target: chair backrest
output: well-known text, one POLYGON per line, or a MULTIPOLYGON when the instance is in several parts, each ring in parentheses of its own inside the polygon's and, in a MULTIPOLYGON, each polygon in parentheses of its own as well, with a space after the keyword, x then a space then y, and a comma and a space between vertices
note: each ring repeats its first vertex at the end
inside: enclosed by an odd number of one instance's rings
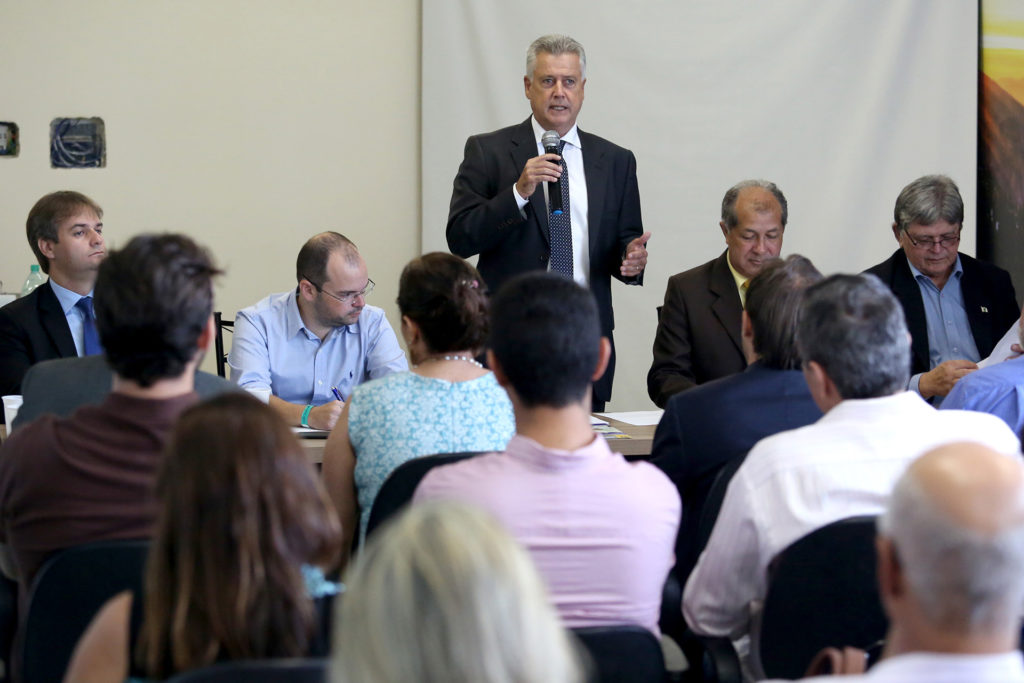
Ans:
POLYGON ((664 683, 667 676, 660 642, 648 629, 634 625, 577 628, 571 630, 589 654, 594 666, 589 679, 592 683, 617 683, 623 681, 634 683, 664 683))
POLYGON ((851 646, 866 649, 885 637, 888 623, 881 604, 876 580, 875 517, 861 516, 840 520, 815 531, 794 542, 777 556, 769 569, 768 588, 761 617, 759 651, 762 667, 768 678, 801 678, 814 655, 826 646, 851 646))
POLYGON ((374 501, 367 524, 367 538, 381 524, 397 512, 410 501, 418 485, 428 471, 435 467, 456 462, 482 453, 482 451, 467 451, 469 452, 448 453, 422 456, 405 462, 396 468, 386 479, 374 501))
POLYGON ((26 613, 21 620, 18 670, 23 681, 61 681, 75 645, 97 612, 108 599, 124 590, 132 590, 137 595, 142 595, 144 565, 149 546, 149 540, 96 542, 60 551, 45 561, 34 579, 28 596, 26 613))
POLYGON ((329 660, 325 658, 297 658, 291 659, 248 660, 222 663, 181 673, 167 680, 167 683, 276 683, 324 683, 328 677, 329 660))
POLYGON ((225 350, 223 336, 224 331, 233 332, 234 321, 224 319, 220 311, 213 312, 215 324, 215 352, 217 372, 220 377, 227 377, 226 372, 226 367, 227 354, 225 350))

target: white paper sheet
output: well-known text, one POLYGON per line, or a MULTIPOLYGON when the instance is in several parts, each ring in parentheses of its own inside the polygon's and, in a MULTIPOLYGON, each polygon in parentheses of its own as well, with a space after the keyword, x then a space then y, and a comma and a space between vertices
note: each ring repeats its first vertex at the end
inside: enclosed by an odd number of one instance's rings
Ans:
POLYGON ((656 410, 603 413, 597 414, 599 416, 638 426, 649 426, 658 424, 664 411, 660 409, 656 410))
POLYGON ((977 364, 980 369, 1006 360, 1018 356, 1011 349, 1011 345, 1020 343, 1019 327, 1018 322, 1015 322, 995 346, 990 356, 982 360, 977 364))

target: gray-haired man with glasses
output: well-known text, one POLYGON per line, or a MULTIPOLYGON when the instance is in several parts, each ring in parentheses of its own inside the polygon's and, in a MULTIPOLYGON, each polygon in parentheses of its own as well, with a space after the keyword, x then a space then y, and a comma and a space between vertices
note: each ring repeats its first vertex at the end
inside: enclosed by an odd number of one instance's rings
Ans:
POLYGON ((271 295, 237 314, 229 362, 232 379, 245 389, 271 389, 270 404, 292 425, 328 430, 333 427, 354 387, 361 382, 408 369, 406 358, 382 309, 365 304, 374 287, 363 259, 352 242, 338 232, 324 232, 311 238, 300 250, 296 265, 297 286, 295 290, 271 295))
POLYGON ((888 285, 901 303, 912 338, 912 376, 908 387, 938 405, 961 377, 977 369, 976 363, 990 354, 994 346, 1020 315, 1011 279, 1006 271, 958 252, 964 214, 963 200, 953 179, 943 175, 929 175, 919 178, 903 188, 896 202, 892 229, 900 248, 886 261, 868 270, 888 285))

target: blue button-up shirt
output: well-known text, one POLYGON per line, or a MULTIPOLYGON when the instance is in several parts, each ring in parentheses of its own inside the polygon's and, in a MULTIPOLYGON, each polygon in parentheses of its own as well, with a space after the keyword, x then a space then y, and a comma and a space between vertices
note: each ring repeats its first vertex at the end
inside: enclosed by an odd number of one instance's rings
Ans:
POLYGON ((1015 358, 983 368, 960 379, 954 386, 942 405, 942 409, 964 409, 990 413, 1004 420, 1016 434, 1020 434, 1024 426, 1024 358, 1015 358))
MULTIPOLYGON (((61 306, 66 318, 70 332, 74 342, 78 356, 84 356, 84 313, 75 305, 84 296, 61 286, 51 279, 50 284, 61 306)), ((89 297, 94 294, 90 290, 89 297)))
POLYGON ((237 313, 229 358, 232 379, 242 388, 269 388, 274 395, 290 403, 319 405, 335 400, 331 388, 337 387, 343 399, 347 401, 354 387, 361 382, 408 369, 406 358, 382 309, 366 305, 356 323, 332 329, 323 341, 306 328, 300 317, 295 290, 270 296, 237 313))
MULTIPOLYGON (((930 278, 922 273, 908 261, 909 266, 921 293, 925 310, 928 338, 930 369, 934 368, 947 360, 962 359, 978 362, 980 358, 964 305, 961 284, 963 270, 958 255, 953 270, 941 291, 930 278)), ((919 386, 921 373, 910 378, 909 388, 920 393, 919 386)), ((941 404, 941 397, 936 397, 932 402, 935 406, 941 404)))

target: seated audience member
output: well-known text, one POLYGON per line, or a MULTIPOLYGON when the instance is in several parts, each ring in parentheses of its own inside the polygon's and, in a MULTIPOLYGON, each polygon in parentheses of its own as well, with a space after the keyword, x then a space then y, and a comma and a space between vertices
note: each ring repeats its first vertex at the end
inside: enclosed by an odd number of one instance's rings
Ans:
POLYGON ((404 355, 382 309, 365 304, 375 284, 367 276, 367 266, 353 243, 338 232, 325 232, 311 237, 300 250, 296 266, 298 285, 294 291, 273 294, 237 314, 229 360, 232 380, 243 388, 271 389, 270 404, 292 425, 328 430, 333 427, 356 384, 409 368, 404 355))
POLYGON ((333 567, 340 549, 340 527, 316 473, 293 434, 274 411, 252 397, 240 393, 215 398, 186 411, 170 436, 155 486, 159 512, 145 575, 145 596, 125 591, 105 603, 79 642, 65 680, 119 683, 129 675, 160 681, 179 672, 229 660, 326 655, 328 639, 323 636, 315 599, 337 594, 341 587, 325 580, 321 569, 333 567))
POLYGON ((663 470, 677 486, 683 503, 683 517, 676 550, 677 576, 684 581, 699 555, 698 526, 709 490, 723 467, 743 458, 760 439, 775 433, 809 424, 821 417, 800 370, 800 359, 795 339, 798 314, 804 291, 823 277, 810 261, 798 254, 784 260, 768 260, 760 272, 750 280, 742 320, 742 341, 749 366, 741 373, 709 382, 672 397, 657 428, 653 442, 651 462, 663 470))
POLYGON ((911 377, 907 387, 938 405, 960 378, 977 369, 976 362, 987 356, 1019 314, 1011 278, 1006 271, 958 252, 964 216, 963 202, 956 184, 946 175, 930 175, 919 178, 903 188, 896 202, 892 230, 900 247, 888 260, 865 271, 878 276, 896 295, 904 311, 912 340, 911 377))
MULTIPOLYGON (((22 382, 23 403, 11 428, 27 424, 41 415, 49 413, 61 417, 69 416, 82 405, 100 405, 110 392, 113 384, 113 372, 104 355, 97 355, 44 361, 29 368, 22 382)), ((222 393, 240 391, 236 385, 221 377, 196 369, 194 376, 194 388, 200 401, 222 393)))
MULTIPOLYGON (((935 449, 913 463, 895 485, 888 508, 879 521, 878 552, 878 577, 880 593, 890 624, 882 659, 865 675, 839 678, 847 683, 933 683, 943 681, 969 681, 973 683, 1024 683, 1024 661, 1017 645, 1020 637, 1020 608, 1024 598, 1024 473, 1020 463, 975 443, 957 443, 935 449)), ((838 679, 823 677, 808 680, 824 683, 838 679)))
MULTIPOLYGON (((989 413, 1003 419, 1015 433, 1020 434, 1024 428, 1024 357, 1018 356, 985 367, 962 378, 957 382, 941 405, 941 409, 963 409, 989 413)), ((1017 329, 1024 347, 1024 309, 1017 329)))
POLYGON ((29 294, 0 308, 0 395, 21 394, 22 377, 30 366, 43 360, 96 354, 102 351, 97 337, 92 302, 93 290, 99 266, 106 254, 103 235, 102 209, 86 195, 71 191, 58 191, 42 197, 31 209, 26 224, 27 239, 43 272, 49 274, 49 279, 29 294))
POLYGON ((747 282, 759 272, 767 261, 779 256, 788 217, 787 199, 775 184, 764 180, 745 180, 729 188, 722 201, 720 227, 728 248, 718 257, 704 264, 673 276, 669 279, 653 347, 653 361, 647 377, 648 394, 658 406, 664 408, 671 396, 718 378, 741 372, 747 363, 741 340, 741 312, 744 306, 747 282))
MULTIPOLYGON (((834 275, 810 287, 805 294, 797 330, 797 342, 808 387, 824 416, 812 425, 766 437, 752 449, 730 483, 711 537, 686 585, 682 608, 688 624, 697 634, 745 638, 765 594, 768 565, 778 552, 813 530, 848 516, 881 514, 897 479, 912 460, 931 448, 954 441, 976 440, 1010 456, 1019 453, 1019 441, 1003 422, 989 415, 965 411, 936 411, 917 394, 906 390, 911 345, 899 302, 877 278, 867 275, 834 275)), ((750 674, 761 675, 755 649, 751 648, 750 674)), ((740 642, 737 647, 743 655, 747 644, 740 642)))
POLYGON ((479 510, 450 503, 433 503, 410 507, 376 533, 345 575, 347 593, 336 611, 331 679, 335 683, 378 681, 473 683, 570 683, 582 680, 576 651, 548 601, 544 587, 529 557, 498 523, 479 510))
POLYGON ((666 476, 648 462, 629 463, 619 454, 611 451, 605 439, 594 432, 589 422, 591 383, 602 375, 610 355, 610 343, 601 334, 595 300, 585 288, 554 273, 530 273, 507 282, 493 299, 488 362, 500 384, 506 388, 515 410, 517 431, 504 452, 484 455, 431 470, 419 485, 413 500, 450 499, 476 504, 493 513, 530 552, 548 586, 553 602, 568 628, 635 623, 657 633, 662 588, 673 561, 673 550, 680 513, 679 495, 666 476))
POLYGON ((96 325, 114 376, 111 390, 101 404, 83 406, 66 419, 47 414, 15 431, 0 447, 0 541, 9 545, 23 589, 28 587, 39 566, 54 551, 94 541, 150 537, 157 510, 152 488, 165 439, 181 411, 199 400, 194 390, 195 369, 214 338, 212 279, 218 272, 206 251, 184 235, 137 235, 121 250, 113 251, 101 265, 96 282, 96 325))
POLYGON ((358 526, 363 536, 377 492, 395 468, 414 457, 444 452, 489 451, 503 448, 516 430, 510 401, 492 373, 474 359, 486 341, 488 325, 488 298, 479 274, 471 264, 451 254, 436 252, 416 258, 405 267, 400 278, 398 304, 402 317, 401 329, 413 366, 410 372, 395 373, 357 387, 326 444, 324 454, 324 478, 339 515, 348 542, 358 526))

